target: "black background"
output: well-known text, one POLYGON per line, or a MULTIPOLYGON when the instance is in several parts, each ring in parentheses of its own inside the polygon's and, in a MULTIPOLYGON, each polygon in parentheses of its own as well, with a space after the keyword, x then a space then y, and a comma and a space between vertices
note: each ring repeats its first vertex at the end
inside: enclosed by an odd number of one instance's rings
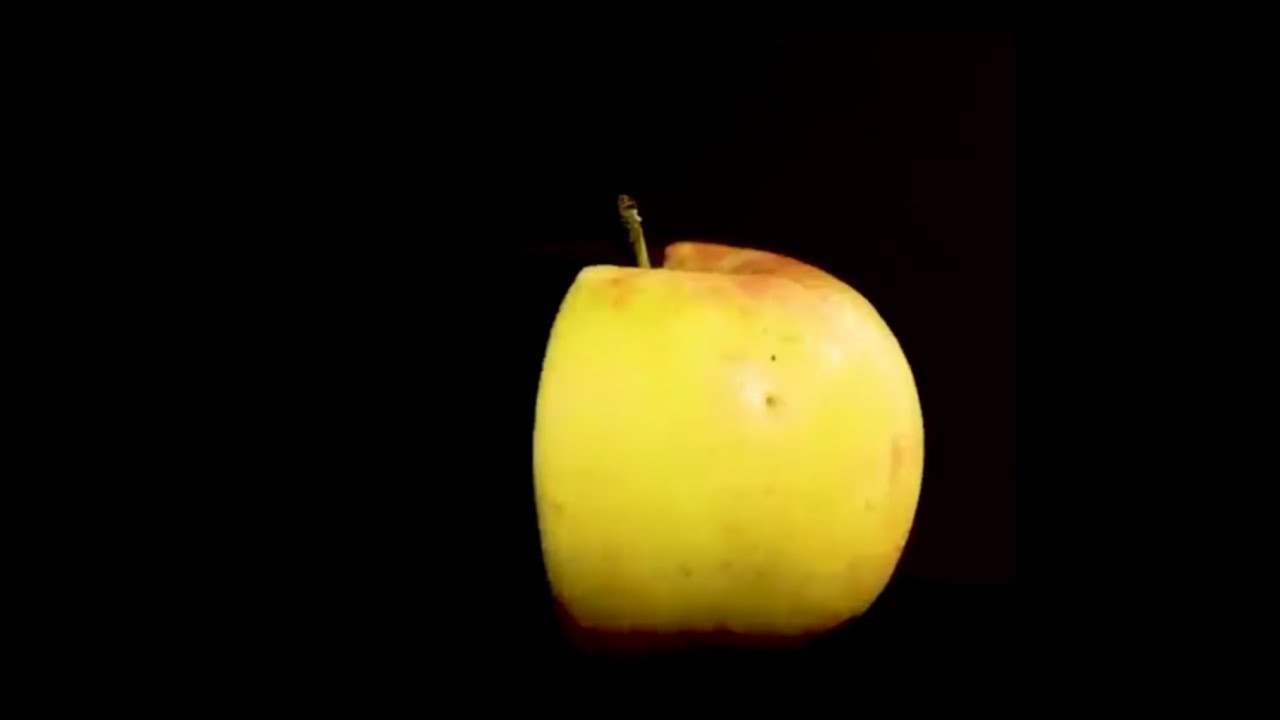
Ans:
POLYGON ((987 33, 888 33, 767 35, 645 34, 544 40, 489 38, 447 51, 375 49, 355 61, 340 52, 280 59, 232 92, 238 103, 206 108, 212 129, 202 140, 211 160, 231 172, 216 196, 228 206, 266 210, 249 231, 221 232, 215 219, 213 250, 246 265, 249 288, 230 287, 252 341, 227 362, 253 366, 254 407, 235 434, 274 453, 244 478, 254 521, 251 580, 237 596, 285 647, 322 657, 376 657, 569 658, 556 630, 539 556, 530 469, 533 408, 542 351, 559 301, 578 269, 587 264, 632 262, 614 202, 621 191, 637 197, 654 259, 670 240, 697 237, 780 252, 816 264, 852 284, 876 306, 897 335, 916 374, 926 426, 925 476, 916 525, 894 580, 869 614, 818 647, 820 658, 876 657, 892 649, 1001 653, 1011 605, 1011 49, 1008 35, 987 33))

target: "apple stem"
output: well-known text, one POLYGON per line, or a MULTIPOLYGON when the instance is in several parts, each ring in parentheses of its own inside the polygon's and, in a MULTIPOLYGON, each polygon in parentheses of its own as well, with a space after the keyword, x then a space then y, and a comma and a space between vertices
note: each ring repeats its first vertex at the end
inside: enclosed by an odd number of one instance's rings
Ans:
POLYGON ((628 195, 619 195, 618 202, 619 213, 624 225, 628 228, 629 238, 635 252, 639 268, 649 268, 650 264, 636 201, 628 195))

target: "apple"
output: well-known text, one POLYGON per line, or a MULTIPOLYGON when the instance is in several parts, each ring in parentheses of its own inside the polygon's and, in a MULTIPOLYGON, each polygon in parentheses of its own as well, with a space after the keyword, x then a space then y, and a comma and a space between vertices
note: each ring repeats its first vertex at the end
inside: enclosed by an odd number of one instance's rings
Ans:
POLYGON ((614 639, 757 639, 766 641, 811 638, 863 613, 879 595, 895 570, 914 520, 923 472, 923 422, 916 385, 903 351, 884 320, 864 297, 836 277, 795 259, 762 250, 702 242, 677 242, 666 247, 662 267, 650 268, 634 204, 624 197, 621 207, 635 243, 639 267, 601 265, 582 268, 564 297, 548 339, 537 394, 533 447, 535 496, 543 559, 554 601, 575 638, 614 639))

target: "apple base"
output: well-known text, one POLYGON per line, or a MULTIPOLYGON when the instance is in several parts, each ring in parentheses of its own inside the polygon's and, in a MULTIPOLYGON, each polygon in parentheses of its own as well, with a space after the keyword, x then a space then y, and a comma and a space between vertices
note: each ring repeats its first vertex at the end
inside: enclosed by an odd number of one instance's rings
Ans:
POLYGON ((584 655, 614 657, 639 657, 668 655, 693 651, 736 650, 798 650, 809 646, 845 624, 797 634, 744 633, 727 629, 658 631, 652 630, 621 630, 587 627, 576 620, 560 600, 554 602, 557 620, 573 650, 584 655))

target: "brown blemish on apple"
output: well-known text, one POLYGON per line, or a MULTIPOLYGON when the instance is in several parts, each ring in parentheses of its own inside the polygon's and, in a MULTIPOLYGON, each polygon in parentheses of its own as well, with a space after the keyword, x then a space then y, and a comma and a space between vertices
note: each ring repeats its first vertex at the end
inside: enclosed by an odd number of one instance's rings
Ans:
POLYGON ((804 289, 828 286, 833 280, 820 271, 795 260, 764 251, 707 243, 685 241, 668 246, 664 252, 663 269, 692 273, 715 274, 725 281, 702 285, 699 291, 721 296, 727 294, 750 302, 738 303, 740 311, 746 318, 759 311, 758 303, 752 302, 766 296, 775 302, 804 304, 810 311, 813 299, 804 289))
POLYGON ((769 294, 778 287, 778 279, 765 275, 734 275, 734 281, 738 288, 745 294, 753 296, 760 296, 769 294))
POLYGON ((682 563, 679 567, 680 572, 683 577, 688 578, 692 577, 693 571, 691 567, 686 564, 682 563))
POLYGON ((761 250, 737 247, 714 243, 691 241, 681 241, 668 246, 664 252, 664 267, 687 270, 736 274, 769 274, 778 275, 810 267, 793 259, 761 250))
POLYGON ((744 276, 761 275, 787 278, 809 287, 827 287, 840 282, 824 271, 795 259, 766 251, 697 241, 681 241, 667 246, 664 251, 664 267, 671 269, 725 273, 744 276))
POLYGON ((745 255, 735 265, 733 271, 737 273, 748 274, 783 275, 790 269, 794 269, 795 261, 786 260, 778 256, 764 253, 759 250, 745 255))
POLYGON ((687 241, 680 241, 667 246, 664 250, 664 257, 663 266, 672 269, 700 271, 722 271, 725 259, 735 254, 738 250, 729 246, 707 243, 687 241))
POLYGON ((565 511, 564 505, 558 501, 552 501, 550 504, 550 508, 553 514, 559 515, 563 515, 565 511))
POLYGON ((610 278, 607 284, 612 302, 615 308, 620 308, 625 306, 629 300, 634 290, 634 285, 630 278, 621 275, 610 278))
POLYGON ((773 393, 766 393, 764 399, 765 406, 771 410, 777 410, 780 404, 780 399, 773 393))
POLYGON ((908 445, 907 441, 900 435, 895 434, 891 440, 890 457, 890 480, 895 481, 899 478, 901 470, 905 465, 907 459, 908 445))

